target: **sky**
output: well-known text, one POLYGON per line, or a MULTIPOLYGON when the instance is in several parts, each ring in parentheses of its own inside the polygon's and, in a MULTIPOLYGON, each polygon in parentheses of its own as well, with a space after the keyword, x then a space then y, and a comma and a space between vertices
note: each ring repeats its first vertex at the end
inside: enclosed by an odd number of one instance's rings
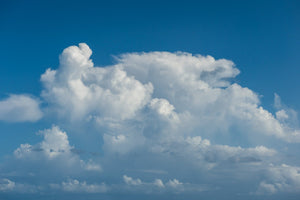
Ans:
POLYGON ((2 0, 0 4, 0 59, 0 199, 6 200, 19 199, 159 199, 298 199, 300 194, 300 129, 299 124, 300 96, 299 92, 300 56, 300 3, 296 1, 190 1, 90 1, 19 1, 2 0))

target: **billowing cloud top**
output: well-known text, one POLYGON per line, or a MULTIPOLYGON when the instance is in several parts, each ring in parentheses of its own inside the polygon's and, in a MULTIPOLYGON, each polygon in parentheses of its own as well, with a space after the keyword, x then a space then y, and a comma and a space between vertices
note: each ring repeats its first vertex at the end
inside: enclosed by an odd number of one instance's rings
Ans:
MULTIPOLYGON (((167 52, 129 53, 117 57, 114 65, 102 67, 95 67, 91 59, 92 51, 86 44, 82 43, 77 46, 72 46, 65 49, 60 57, 60 66, 56 69, 47 69, 40 79, 44 87, 40 98, 46 103, 44 117, 52 119, 54 124, 67 124, 63 128, 67 130, 74 124, 79 125, 82 130, 92 131, 88 134, 100 136, 99 141, 89 141, 98 146, 100 154, 96 156, 87 149, 80 154, 78 149, 70 144, 67 133, 63 131, 57 126, 42 131, 43 141, 35 145, 23 144, 14 152, 14 157, 3 169, 8 172, 17 171, 22 174, 39 174, 28 178, 32 187, 34 182, 40 181, 41 185, 37 190, 63 192, 126 194, 136 193, 174 194, 178 193, 201 194, 218 189, 225 194, 229 187, 232 194, 243 193, 250 195, 274 194, 278 192, 298 193, 300 186, 299 168, 284 155, 290 151, 277 149, 275 144, 287 145, 300 142, 300 133, 297 127, 296 112, 282 105, 278 96, 276 96, 277 113, 273 114, 261 106, 259 96, 255 92, 232 81, 239 73, 233 62, 225 59, 217 60, 210 56, 194 55, 182 52, 171 53, 167 52), (65 174, 58 177, 52 177, 49 183, 48 174, 42 170, 30 172, 30 166, 45 166, 45 162, 50 164, 52 174, 65 174), (21 163, 26 166, 23 170, 9 168, 14 163, 21 163), (289 163, 281 163, 282 159, 289 163), (249 182, 252 187, 246 187, 249 182), (227 180, 230 175, 232 181, 227 180)), ((20 109, 34 111, 26 118, 30 121, 38 120, 42 115, 38 108, 38 103, 27 97, 12 96, 0 104, 0 113, 17 113, 20 109), (28 103, 20 108, 9 102, 24 101, 28 103), (2 105, 6 103, 12 107, 6 111, 2 105)), ((13 177, 4 177, 0 183, 0 192, 22 191, 26 184, 14 182, 13 177)), ((87 138, 87 132, 81 131, 76 137, 87 138)), ((13 116, 14 121, 21 121, 13 116)))
POLYGON ((138 114, 157 113, 155 119, 164 118, 174 125, 175 121, 182 126, 187 125, 191 128, 196 128, 202 130, 203 134, 221 134, 218 132, 229 132, 230 127, 234 127, 244 134, 262 134, 271 135, 292 142, 298 142, 300 137, 298 131, 286 126, 281 120, 285 115, 284 111, 277 112, 276 118, 269 112, 261 107, 258 95, 251 90, 235 83, 231 83, 230 79, 234 78, 239 72, 231 61, 224 59, 216 60, 210 56, 194 55, 180 52, 176 53, 163 52, 135 53, 122 55, 117 59, 118 63, 114 65, 105 67, 94 67, 90 57, 92 52, 86 44, 82 43, 78 47, 72 46, 64 50, 60 58, 60 67, 56 70, 49 69, 40 77, 45 87, 42 93, 42 97, 51 104, 57 113, 73 120, 97 119, 100 124, 104 120, 122 121, 127 120, 137 120, 138 114))

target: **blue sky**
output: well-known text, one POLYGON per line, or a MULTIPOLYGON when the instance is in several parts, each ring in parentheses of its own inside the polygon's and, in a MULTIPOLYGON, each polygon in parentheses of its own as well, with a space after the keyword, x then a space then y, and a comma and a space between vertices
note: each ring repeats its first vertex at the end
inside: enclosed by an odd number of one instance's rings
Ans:
POLYGON ((20 196, 31 199, 48 198, 52 195, 62 199, 73 198, 74 193, 77 198, 97 198, 118 199, 121 195, 130 199, 148 198, 152 199, 189 198, 219 198, 218 194, 237 199, 273 199, 285 197, 296 199, 300 186, 299 132, 298 113, 300 109, 299 80, 300 4, 296 1, 108 1, 88 1, 1 1, 0 6, 0 31, 1 45, 0 92, 0 198, 5 199, 16 199, 20 196), (235 177, 232 181, 227 177, 235 177))

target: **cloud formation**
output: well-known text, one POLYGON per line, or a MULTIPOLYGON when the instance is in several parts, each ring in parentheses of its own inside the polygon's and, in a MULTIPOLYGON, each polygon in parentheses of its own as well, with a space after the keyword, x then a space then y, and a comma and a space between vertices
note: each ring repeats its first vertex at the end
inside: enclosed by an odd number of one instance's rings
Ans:
POLYGON ((48 178, 54 174, 58 174, 51 178, 55 178, 59 174, 63 177, 68 177, 68 176, 80 173, 84 174, 93 173, 100 173, 102 170, 100 164, 90 160, 83 161, 79 156, 79 155, 73 152, 74 147, 69 144, 67 133, 63 131, 57 126, 52 125, 52 128, 43 130, 38 133, 43 136, 43 140, 39 143, 32 145, 27 143, 25 144, 21 144, 14 152, 14 159, 11 164, 19 163, 20 167, 14 167, 18 169, 17 170, 18 176, 24 174, 32 174, 34 179, 35 176, 39 177, 48 178), (22 166, 27 166, 23 168, 22 166))
POLYGON ((34 122, 42 118, 43 114, 41 110, 40 109, 39 104, 40 104, 38 100, 31 97, 27 95, 10 95, 9 97, 0 101, 0 120, 6 121, 9 122, 34 122))
MULTIPOLYGON (((2 169, 8 174, 13 171, 15 176, 9 177, 3 176, 0 186, 0 191, 13 190, 16 177, 30 173, 28 184, 37 183, 50 190, 72 193, 156 193, 200 193, 211 190, 220 190, 223 195, 227 191, 234 193, 258 194, 297 193, 300 184, 298 178, 299 170, 292 158, 285 156, 291 152, 289 145, 300 142, 300 134, 297 124, 297 112, 283 105, 278 95, 275 95, 275 114, 263 108, 258 94, 246 87, 241 86, 233 81, 239 72, 232 61, 224 59, 215 59, 210 56, 194 55, 182 52, 171 53, 167 52, 129 53, 118 56, 114 65, 101 67, 95 66, 90 58, 92 51, 86 44, 82 43, 77 46, 67 47, 60 56, 60 63, 57 69, 48 69, 40 76, 44 88, 41 93, 41 100, 45 102, 44 116, 60 125, 38 132, 44 139, 36 144, 22 144, 14 152, 14 156, 2 169), (81 140, 88 140, 89 144, 83 152, 91 151, 90 146, 97 146, 100 154, 78 154, 75 146, 80 145, 81 140), (73 147, 68 139, 73 137, 77 140, 73 147), (22 169, 14 166, 24 166, 22 169)), ((39 112, 39 103, 31 98, 22 96, 22 101, 30 101, 39 112)), ((15 107, 16 113, 31 106, 15 107)), ((12 96, 4 101, 13 102, 14 97, 20 100, 20 96, 12 96)), ((36 117, 35 112, 29 112, 36 117)))
POLYGON ((277 166, 275 166, 271 164, 269 168, 267 170, 266 178, 267 180, 262 181, 259 186, 258 190, 258 194, 271 193, 271 194, 284 191, 292 192, 296 192, 300 190, 300 167, 291 166, 284 164, 277 166))
POLYGON ((149 101, 153 88, 151 84, 142 84, 133 77, 128 76, 123 69, 116 66, 102 68, 94 67, 90 57, 92 52, 86 44, 82 43, 78 47, 74 46, 65 49, 60 57, 60 67, 56 70, 49 69, 41 76, 41 80, 45 87, 41 95, 49 102, 53 103, 55 110, 60 114, 75 120, 81 120, 90 117, 95 117, 102 121, 103 118, 123 120, 132 118, 140 108, 141 109, 149 101))
POLYGON ((79 193, 103 193, 107 191, 108 189, 106 185, 104 183, 100 184, 87 184, 86 181, 81 182, 75 179, 73 180, 69 180, 65 182, 62 182, 61 185, 55 184, 51 184, 51 187, 54 189, 60 189, 66 192, 79 193))
MULTIPOLYGON (((86 44, 82 43, 78 46, 72 46, 64 50, 60 58, 60 67, 56 70, 49 69, 40 77, 45 88, 42 92, 42 96, 52 107, 52 111, 63 117, 68 118, 72 121, 81 120, 88 121, 93 120, 102 126, 118 126, 126 120, 136 120, 147 117, 150 109, 157 113, 157 118, 163 118, 173 124, 178 123, 183 129, 190 128, 202 130, 201 135, 208 137, 224 134, 231 134, 232 128, 243 134, 274 136, 289 142, 299 142, 300 135, 299 130, 294 129, 284 122, 287 117, 286 111, 282 110, 277 112, 275 116, 261 106, 259 96, 251 90, 230 81, 240 72, 234 66, 233 62, 225 59, 216 60, 210 56, 194 55, 180 52, 176 53, 158 52, 124 54, 117 58, 118 63, 112 66, 100 67, 95 67, 90 57, 92 52, 86 44)), ((190 133, 195 135, 198 133, 190 133)))
POLYGON ((1 179, 0 182, 0 191, 9 191, 14 189, 15 185, 15 184, 14 182, 9 180, 10 179, 1 179))

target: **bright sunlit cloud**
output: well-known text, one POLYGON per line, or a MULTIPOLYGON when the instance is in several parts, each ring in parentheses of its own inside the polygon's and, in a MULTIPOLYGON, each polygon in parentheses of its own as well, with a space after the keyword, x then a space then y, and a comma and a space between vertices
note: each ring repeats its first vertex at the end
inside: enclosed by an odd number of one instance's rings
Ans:
POLYGON ((15 122, 40 120, 43 116, 54 124, 63 124, 64 128, 54 125, 38 132, 42 140, 36 144, 23 143, 17 148, 7 161, 1 164, 0 193, 21 193, 28 188, 34 193, 41 192, 111 194, 179 194, 201 194, 205 191, 219 191, 221 195, 228 189, 251 195, 260 195, 282 193, 298 193, 300 186, 300 171, 292 157, 288 159, 284 156, 289 154, 289 145, 300 142, 300 133, 295 111, 283 105, 279 96, 275 94, 276 113, 272 113, 261 106, 260 97, 255 91, 232 81, 240 73, 232 61, 182 52, 125 53, 117 57, 114 65, 100 67, 95 66, 91 59, 92 51, 87 44, 81 43, 77 46, 71 46, 65 49, 59 57, 60 63, 57 68, 47 69, 41 76, 42 88, 40 100, 24 95, 12 95, 0 102, 0 120, 15 122), (74 125, 82 127, 75 136, 84 139, 90 135, 97 135, 98 141, 91 140, 90 144, 97 145, 101 155, 83 153, 91 150, 85 149, 81 152, 76 148, 82 144, 71 143, 72 129, 68 129, 74 125), (273 144, 279 144, 286 146, 284 150, 273 144), (45 102, 44 106, 40 109, 40 101, 45 102), (225 182, 230 177, 231 181, 225 182))

